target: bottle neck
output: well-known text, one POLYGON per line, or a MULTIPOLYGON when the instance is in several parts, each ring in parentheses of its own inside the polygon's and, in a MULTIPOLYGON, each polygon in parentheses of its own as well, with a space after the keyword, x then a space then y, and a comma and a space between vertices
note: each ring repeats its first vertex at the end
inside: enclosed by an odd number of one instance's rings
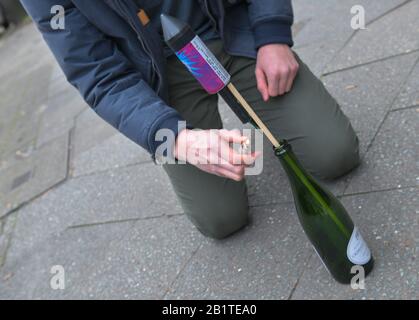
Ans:
POLYGON ((291 146, 288 142, 284 140, 285 141, 281 141, 281 145, 279 148, 275 148, 275 155, 279 158, 286 172, 290 179, 294 180, 295 179, 299 180, 303 184, 309 183, 310 177, 309 175, 301 165, 296 157, 293 152, 291 146))
POLYGON ((350 233, 336 216, 325 197, 332 197, 334 196, 325 191, 308 172, 306 172, 294 154, 290 145, 285 141, 280 147, 275 149, 275 154, 280 160, 290 180, 294 193, 298 193, 297 189, 300 187, 306 190, 319 204, 329 216, 336 224, 341 231, 348 237, 350 237, 350 233))

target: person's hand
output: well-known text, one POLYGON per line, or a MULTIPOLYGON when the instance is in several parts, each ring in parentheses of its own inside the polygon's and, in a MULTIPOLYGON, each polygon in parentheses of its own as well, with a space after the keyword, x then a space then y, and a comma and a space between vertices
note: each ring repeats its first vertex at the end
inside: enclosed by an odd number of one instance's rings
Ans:
POLYGON ((227 178, 237 181, 241 181, 244 177, 246 167, 252 165, 260 154, 259 153, 247 154, 242 154, 237 152, 232 148, 231 143, 237 143, 242 144, 247 142, 248 138, 241 135, 238 130, 192 130, 184 129, 179 134, 176 140, 174 151, 174 155, 178 160, 185 161, 193 165, 206 172, 227 178))
POLYGON ((269 44, 259 48, 258 52, 256 68, 256 72, 257 86, 262 96, 264 101, 268 101, 270 97, 274 97, 285 94, 291 90, 295 78, 298 72, 299 65, 293 53, 287 44, 269 44))

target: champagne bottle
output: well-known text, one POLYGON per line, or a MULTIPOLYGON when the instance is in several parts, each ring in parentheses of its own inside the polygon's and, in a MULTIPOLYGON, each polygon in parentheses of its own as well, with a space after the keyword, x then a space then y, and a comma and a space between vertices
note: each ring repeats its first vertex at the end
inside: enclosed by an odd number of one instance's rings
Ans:
POLYGON ((305 232, 317 253, 330 273, 338 282, 346 284, 350 283, 355 274, 352 269, 355 264, 364 268, 365 276, 369 274, 373 267, 373 258, 367 245, 340 201, 327 190, 319 185, 310 174, 307 173, 300 164, 293 152, 291 146, 285 141, 281 147, 275 149, 275 154, 280 160, 289 179, 299 220, 305 232))

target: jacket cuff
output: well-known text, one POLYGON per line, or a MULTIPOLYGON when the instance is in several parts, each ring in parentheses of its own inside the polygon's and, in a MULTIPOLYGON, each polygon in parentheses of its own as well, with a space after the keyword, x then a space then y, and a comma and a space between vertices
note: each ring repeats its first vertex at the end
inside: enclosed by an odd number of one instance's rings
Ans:
POLYGON ((152 129, 153 134, 149 136, 149 147, 152 157, 153 161, 157 164, 161 164, 175 161, 173 154, 174 149, 177 136, 178 136, 179 132, 187 127, 181 125, 185 122, 176 112, 155 124, 152 129), (164 129, 167 131, 162 133, 162 137, 158 137, 156 134, 160 129, 164 129), (165 143, 164 148, 158 148, 165 143), (158 140, 163 139, 162 142, 158 140))
POLYGON ((294 43, 292 37, 291 24, 283 21, 274 20, 270 20, 258 24, 253 27, 253 29, 255 40, 255 45, 257 50, 264 45, 276 43, 281 44, 286 44, 292 47, 294 43))

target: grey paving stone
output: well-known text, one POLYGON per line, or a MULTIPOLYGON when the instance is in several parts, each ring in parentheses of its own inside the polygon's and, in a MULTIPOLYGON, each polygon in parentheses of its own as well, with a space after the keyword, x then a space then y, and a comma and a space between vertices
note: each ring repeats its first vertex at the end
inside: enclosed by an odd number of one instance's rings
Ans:
POLYGON ((78 117, 72 141, 71 172, 74 177, 84 175, 139 163, 151 162, 151 156, 139 146, 125 137, 99 117, 94 111, 87 109, 78 117))
POLYGON ((0 299, 62 299, 71 298, 88 299, 90 288, 86 286, 85 277, 94 274, 95 268, 99 268, 103 265, 104 257, 111 242, 124 237, 127 231, 132 227, 133 223, 114 224, 91 228, 70 230, 65 232, 43 234, 44 238, 28 247, 22 237, 15 237, 11 243, 5 265, 0 271, 0 280, 1 286, 0 299), (51 268, 56 265, 63 266, 65 273, 65 290, 53 290, 50 284, 52 277, 51 268))
POLYGON ((228 239, 221 241, 206 240, 180 275, 165 297, 167 299, 287 299, 299 276, 303 270, 311 249, 299 224, 292 204, 283 205, 265 206, 253 211, 253 223, 246 229, 228 239))
POLYGON ((65 299, 156 299, 162 297, 179 272, 202 241, 202 237, 183 216, 169 218, 145 220, 135 223, 124 223, 69 230, 53 236, 38 244, 36 251, 29 251, 14 239, 5 267, 0 272, 3 278, 12 273, 6 281, 0 279, 2 286, 0 297, 5 298, 65 299), (52 290, 50 286, 50 268, 56 264, 65 267, 66 290, 52 290))
POLYGON ((88 107, 77 91, 66 82, 65 78, 61 77, 50 81, 50 84, 48 88, 48 98, 46 103, 42 112, 42 119, 40 124, 37 142, 38 147, 61 135, 69 133, 75 127, 75 118, 84 110, 88 109, 88 107))
POLYGON ((417 188, 409 190, 397 190, 386 192, 373 193, 345 198, 344 202, 353 218, 359 226, 374 255, 375 265, 373 272, 366 279, 365 290, 354 290, 349 286, 337 284, 329 275, 317 257, 313 255, 308 267, 301 278, 292 299, 419 299, 419 275, 418 252, 419 240, 417 231, 419 226, 418 197, 417 188))
MULTIPOLYGON (((42 105, 46 100, 46 89, 51 70, 51 66, 47 64, 35 68, 31 73, 27 73, 25 77, 20 76, 9 79, 2 80, 3 85, 0 91, 2 97, 1 104, 2 116, 0 122, 3 128, 2 139, 0 143, 0 156, 4 157, 10 153, 17 150, 37 138, 38 126, 40 119, 40 115, 39 111, 42 105)), ((13 72, 20 73, 20 66, 17 65, 13 72)))
POLYGON ((68 136, 63 136, 47 144, 43 147, 35 151, 28 157, 24 157, 17 159, 8 166, 4 167, 0 170, 0 215, 3 215, 23 203, 37 196, 65 179, 67 175, 68 136), (21 183, 16 182, 20 179, 21 183), (24 175, 27 178, 23 179, 24 175))
POLYGON ((345 42, 345 38, 341 39, 331 40, 327 40, 322 42, 318 42, 304 46, 296 47, 295 50, 301 59, 310 69, 317 77, 321 77, 328 63, 333 60, 333 59, 345 42))
POLYGON ((419 1, 408 1, 405 5, 370 24, 367 29, 359 31, 328 67, 327 72, 341 69, 373 61, 387 57, 405 53, 419 49, 419 40, 418 33, 419 21, 417 18, 417 12, 419 12, 419 1))
POLYGON ((294 25, 294 39, 296 47, 322 42, 326 40, 335 40, 339 38, 349 38, 353 31, 350 26, 350 6, 345 4, 337 6, 333 1, 326 1, 316 2, 304 0, 297 1, 293 1, 293 4, 295 15, 296 25, 294 25), (298 27, 299 21, 303 24, 299 29, 298 27), (341 23, 347 19, 348 23, 341 23))
POLYGON ((361 146, 361 152, 364 153, 371 140, 375 134, 379 126, 397 95, 400 87, 405 80, 418 57, 418 53, 413 53, 409 55, 397 57, 384 61, 332 74, 324 78, 325 85, 331 93, 338 101, 346 115, 350 118, 353 125, 360 138, 361 146))
POLYGON ((106 140, 99 142, 92 148, 74 156, 72 160, 72 176, 76 177, 78 176, 85 175, 108 170, 114 168, 118 168, 140 163, 152 162, 151 156, 139 146, 122 135, 122 134, 117 133, 106 140))
POLYGON ((347 194, 377 190, 382 190, 394 188, 411 187, 419 184, 418 160, 419 144, 417 139, 419 131, 419 109, 407 109, 398 111, 391 112, 383 125, 365 159, 364 163, 354 175, 346 192, 347 194))
POLYGON ((319 1, 301 0, 294 0, 293 5, 295 13, 295 28, 296 26, 295 38, 296 48, 302 45, 313 44, 328 41, 338 40, 337 39, 345 41, 352 35, 354 31, 351 27, 350 23, 352 18, 351 9, 354 5, 361 5, 365 8, 367 24, 378 17, 391 10, 406 0, 387 0, 381 1, 359 0, 346 0, 340 1, 338 5, 332 0, 319 1), (299 28, 299 22, 302 22, 303 26, 299 28))
POLYGON ((45 238, 45 229, 50 233, 62 231, 71 226, 85 225, 154 217, 168 215, 179 214, 183 212, 163 170, 153 164, 144 164, 123 169, 72 179, 43 195, 20 210, 20 222, 17 226, 16 235, 24 235, 24 241, 27 248, 45 238))
POLYGON ((393 106, 393 110, 401 108, 419 105, 419 61, 415 67, 412 71, 410 76, 393 106))

